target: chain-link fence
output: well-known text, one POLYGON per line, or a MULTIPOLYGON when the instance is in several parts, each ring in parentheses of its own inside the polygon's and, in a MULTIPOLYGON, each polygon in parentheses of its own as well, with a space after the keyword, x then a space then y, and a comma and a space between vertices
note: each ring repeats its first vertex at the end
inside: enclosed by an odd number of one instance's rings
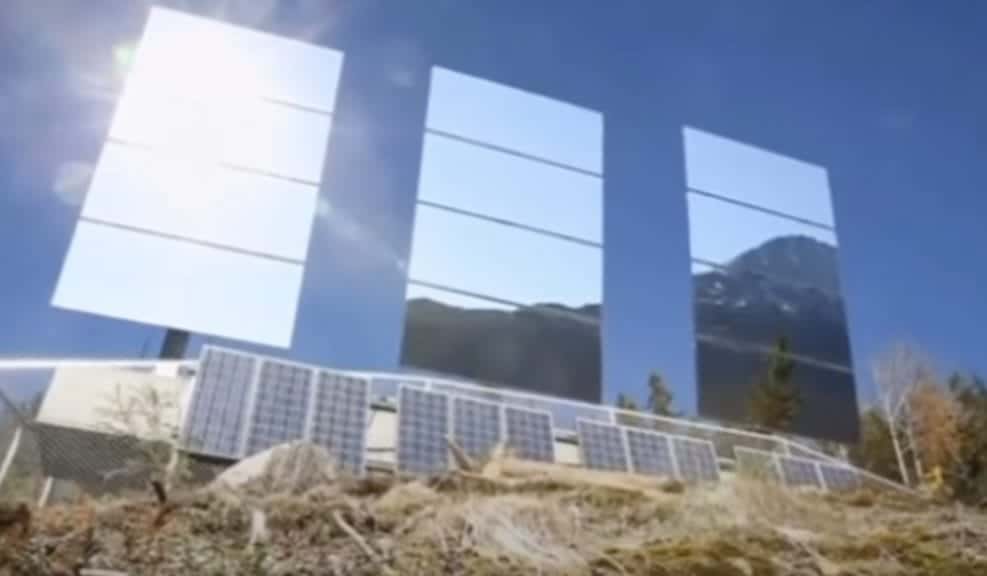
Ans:
MULTIPOLYGON (((148 481, 176 458, 172 444, 157 436, 149 436, 129 429, 147 418, 140 411, 146 408, 133 395, 117 396, 106 394, 106 369, 96 364, 93 381, 86 382, 85 369, 71 373, 73 392, 80 401, 73 403, 71 395, 53 399, 46 396, 57 383, 57 370, 50 368, 6 368, 0 371, 0 501, 21 501, 42 504, 81 497, 147 490, 148 481), (105 400, 109 405, 105 419, 94 417, 92 408, 105 400), (106 399, 91 397, 101 393, 106 399), (76 416, 75 422, 65 416, 76 416)), ((125 375, 149 374, 148 366, 132 367, 113 365, 125 384, 130 384, 125 375)))

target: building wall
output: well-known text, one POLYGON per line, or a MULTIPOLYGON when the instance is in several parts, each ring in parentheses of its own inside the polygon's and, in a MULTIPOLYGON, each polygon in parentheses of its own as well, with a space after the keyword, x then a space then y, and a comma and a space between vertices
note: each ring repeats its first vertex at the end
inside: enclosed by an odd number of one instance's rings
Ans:
POLYGON ((189 383, 187 379, 177 376, 176 365, 164 365, 153 369, 162 373, 136 371, 131 369, 96 367, 64 367, 56 369, 36 419, 43 423, 101 432, 129 432, 145 437, 155 435, 147 417, 155 405, 160 406, 160 430, 177 429, 181 424, 189 383), (129 407, 133 417, 128 423, 113 415, 120 413, 122 407, 129 407), (156 398, 160 401, 156 404, 151 398, 156 398))

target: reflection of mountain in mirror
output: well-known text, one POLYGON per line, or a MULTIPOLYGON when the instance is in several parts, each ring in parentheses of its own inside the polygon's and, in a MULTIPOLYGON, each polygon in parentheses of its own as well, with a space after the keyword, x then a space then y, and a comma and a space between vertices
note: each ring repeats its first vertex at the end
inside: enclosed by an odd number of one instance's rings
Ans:
POLYGON ((505 303, 485 301, 437 289, 409 286, 402 354, 403 364, 457 375, 498 386, 503 386, 596 402, 601 400, 600 373, 599 304, 572 308, 557 304, 541 304, 529 307, 510 306, 505 303))
POLYGON ((838 246, 834 230, 742 205, 691 190, 687 195, 689 212, 690 238, 690 248, 693 258, 707 261, 720 265, 726 265, 741 254, 765 244, 774 238, 796 236, 807 237, 832 247, 838 246))
POLYGON ((724 420, 746 420, 748 401, 757 379, 762 375, 778 340, 786 339, 795 362, 794 383, 804 400, 794 426, 797 433, 846 440, 856 436, 856 405, 846 313, 840 285, 836 235, 827 172, 821 167, 688 127, 684 133, 693 284, 699 402, 700 414, 724 420))
POLYGON ((729 340, 753 349, 769 349, 781 335, 789 338, 794 354, 845 367, 850 366, 850 352, 843 299, 840 295, 834 248, 809 238, 798 236, 773 239, 756 249, 743 253, 723 268, 706 267, 707 271, 695 273, 693 277, 696 331, 699 336, 729 340))
POLYGON ((596 111, 437 67, 432 74, 408 277, 407 303, 402 364, 510 387, 593 401, 601 399, 599 313, 602 297, 603 241, 602 115, 596 111))

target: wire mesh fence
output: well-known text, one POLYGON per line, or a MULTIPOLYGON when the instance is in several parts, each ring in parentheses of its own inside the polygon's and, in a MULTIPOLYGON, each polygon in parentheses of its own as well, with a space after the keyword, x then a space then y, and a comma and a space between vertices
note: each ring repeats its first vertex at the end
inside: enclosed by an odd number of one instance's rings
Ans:
MULTIPOLYGON (((70 382, 74 396, 60 397, 58 406, 51 405, 46 394, 59 385, 57 369, 40 367, 4 367, 0 372, 0 501, 18 501, 42 504, 73 499, 82 495, 94 496, 144 490, 155 471, 173 459, 172 446, 158 437, 127 428, 143 421, 142 404, 132 394, 121 396, 108 393, 105 366, 94 365, 87 367, 72 366, 70 382), (122 407, 122 411, 114 410, 114 401, 122 407), (93 379, 85 378, 91 370, 93 379)), ((131 383, 127 376, 149 374, 148 366, 129 367, 113 364, 113 369, 124 386, 131 383)))

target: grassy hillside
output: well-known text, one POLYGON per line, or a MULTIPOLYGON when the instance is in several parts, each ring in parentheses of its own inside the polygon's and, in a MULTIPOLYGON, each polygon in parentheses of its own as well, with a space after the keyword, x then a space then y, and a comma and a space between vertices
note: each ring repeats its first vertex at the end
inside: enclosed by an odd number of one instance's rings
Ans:
POLYGON ((458 471, 426 483, 387 479, 325 480, 285 489, 270 484, 243 488, 215 487, 174 494, 163 507, 150 495, 56 506, 33 512, 29 529, 23 532, 15 509, 7 507, 7 524, 0 535, 0 575, 79 574, 83 567, 118 570, 128 574, 190 575, 195 574, 464 574, 780 576, 785 575, 920 575, 981 576, 987 573, 987 516, 957 506, 864 493, 833 495, 794 492, 753 481, 728 480, 717 486, 695 487, 620 474, 594 473, 544 465, 499 466, 478 471, 458 471))

